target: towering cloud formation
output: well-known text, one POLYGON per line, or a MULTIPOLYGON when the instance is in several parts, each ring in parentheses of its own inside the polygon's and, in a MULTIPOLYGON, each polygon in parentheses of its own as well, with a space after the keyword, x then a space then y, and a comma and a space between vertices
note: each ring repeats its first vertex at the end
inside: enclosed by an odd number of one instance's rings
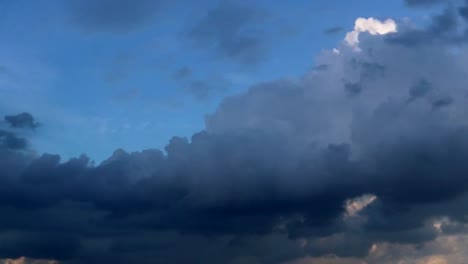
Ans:
MULTIPOLYGON (((405 24, 398 25, 400 31, 389 35, 382 34, 396 30, 394 22, 381 23, 374 20, 358 22, 354 30, 360 34, 358 53, 345 42, 340 47, 340 53, 325 51, 317 57, 318 65, 325 65, 295 80, 281 80, 256 85, 243 94, 226 98, 215 112, 206 119, 206 129, 188 139, 175 137, 166 146, 166 153, 153 149, 131 154, 119 149, 107 160, 96 166, 85 155, 62 163, 58 155, 37 156, 24 145, 20 147, 0 143, 0 209, 3 216, 0 220, 0 258, 17 259, 23 256, 33 259, 50 259, 65 263, 360 263, 444 263, 463 264, 467 242, 466 203, 468 199, 468 109, 466 79, 468 69, 465 42, 457 42, 458 51, 453 53, 452 38, 411 46, 401 40, 410 31, 405 24)), ((22 138, 7 126, 4 131, 12 137, 22 138)))

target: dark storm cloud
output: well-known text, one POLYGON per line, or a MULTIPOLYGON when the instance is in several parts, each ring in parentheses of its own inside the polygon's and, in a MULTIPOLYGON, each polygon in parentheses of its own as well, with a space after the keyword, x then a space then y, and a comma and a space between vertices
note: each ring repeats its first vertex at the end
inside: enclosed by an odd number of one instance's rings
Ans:
POLYGON ((67 4, 71 12, 73 22, 78 26, 84 30, 92 32, 128 32, 140 28, 150 21, 158 11, 164 1, 160 0, 140 0, 136 1, 126 0, 100 0, 96 1, 92 0, 74 0, 67 4))
POLYGON ((215 49, 223 57, 247 64, 258 63, 264 58, 267 47, 264 37, 265 32, 261 27, 266 15, 263 11, 251 6, 242 4, 238 4, 232 1, 221 1, 218 6, 208 12, 188 33, 188 37, 194 41, 198 46, 204 49, 215 49))
POLYGON ((23 128, 34 129, 38 127, 39 123, 36 122, 34 118, 30 113, 25 112, 15 115, 6 115, 4 118, 5 122, 9 124, 11 127, 16 128, 23 128))
MULTIPOLYGON (((82 263, 256 263, 277 264, 302 257, 330 255, 366 258, 374 243, 385 242, 417 247, 439 236, 431 221, 442 216, 464 223, 468 186, 468 124, 466 120, 466 60, 446 52, 446 43, 442 42, 423 48, 390 44, 383 36, 369 36, 360 40, 361 53, 347 46, 339 46, 340 54, 325 51, 316 58, 317 65, 327 65, 326 70, 314 70, 299 79, 273 81, 256 85, 241 94, 225 98, 215 112, 206 118, 206 129, 188 138, 173 137, 163 151, 153 149, 131 153, 119 149, 108 159, 96 166, 86 155, 63 162, 58 155, 45 154, 38 156, 25 147, 18 149, 0 144, 0 209, 5 216, 0 219, 1 258, 15 258, 21 255, 35 258, 58 259, 67 264, 82 263), (349 200, 375 194, 375 201, 360 208, 349 200), (346 83, 364 85, 346 89, 346 83), (36 238, 45 238, 42 244, 36 238)), ((5 129, 6 135, 19 136, 5 129)), ((376 260, 368 263, 387 263, 376 260)))

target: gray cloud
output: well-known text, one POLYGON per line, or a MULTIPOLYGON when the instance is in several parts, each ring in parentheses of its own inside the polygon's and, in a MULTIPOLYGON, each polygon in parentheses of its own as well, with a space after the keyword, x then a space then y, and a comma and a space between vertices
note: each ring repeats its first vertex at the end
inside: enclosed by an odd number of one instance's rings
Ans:
POLYGON ((460 16, 461 16, 466 20, 468 20, 468 1, 465 1, 465 5, 458 8, 460 9, 458 9, 460 16))
POLYGON ((360 83, 345 83, 344 87, 349 96, 355 96, 362 92, 363 87, 362 86, 360 83))
POLYGON ((217 95, 222 95, 227 92, 231 84, 229 81, 223 78, 211 78, 213 79, 199 80, 195 80, 191 81, 187 90, 190 94, 198 100, 204 101, 213 97, 217 95))
POLYGON ((40 125, 36 122, 34 118, 30 113, 24 112, 16 115, 7 115, 4 117, 4 121, 9 125, 14 128, 25 128, 34 129, 40 125))
POLYGON ((430 25, 426 28, 422 29, 415 29, 410 27, 400 26, 401 32, 388 38, 389 42, 408 46, 413 45, 430 45, 436 42, 441 42, 453 44, 457 44, 466 43, 468 39, 465 33, 460 33, 461 25, 458 20, 460 13, 463 13, 461 9, 457 10, 453 5, 448 5, 440 14, 432 16, 430 25))
POLYGON ((123 0, 101 0, 97 1, 89 0, 72 0, 67 8, 70 9, 72 20, 76 25, 86 31, 93 32, 128 32, 140 28, 150 21, 154 17, 158 10, 164 2, 160 0, 141 0, 137 1, 123 0))
POLYGON ((428 81, 424 80, 420 80, 414 85, 410 87, 409 92, 409 96, 410 96, 409 100, 411 101, 425 96, 432 90, 432 86, 428 81))
POLYGON ((177 69, 173 75, 173 78, 180 83, 183 87, 183 91, 187 93, 191 96, 197 100, 202 101, 206 101, 216 96, 220 96, 225 94, 231 86, 231 82, 222 76, 216 75, 209 76, 205 78, 197 78, 190 67, 184 65, 184 67, 177 69))
POLYGON ((326 29, 325 31, 324 29, 324 34, 329 35, 334 35, 340 33, 341 33, 345 30, 344 29, 343 27, 335 26, 336 27, 331 27, 326 29))
POLYGON ((174 72, 173 77, 176 80, 183 80, 188 78, 191 77, 192 73, 192 69, 190 67, 186 66, 185 66, 178 69, 174 72))
POLYGON ((27 145, 27 141, 23 138, 18 137, 18 136, 11 132, 4 130, 0 130, 0 145, 2 148, 11 149, 24 149, 27 145))
POLYGON ((438 4, 442 4, 448 2, 445 0, 405 0, 405 2, 408 6, 413 7, 426 7, 438 4))
POLYGON ((210 50, 214 49, 223 57, 247 64, 258 63, 264 58, 267 46, 264 37, 265 32, 259 26, 265 18, 265 13, 255 7, 241 4, 237 4, 231 1, 221 1, 218 6, 213 9, 209 10, 205 17, 200 21, 189 31, 188 36, 191 39, 201 48, 210 50))

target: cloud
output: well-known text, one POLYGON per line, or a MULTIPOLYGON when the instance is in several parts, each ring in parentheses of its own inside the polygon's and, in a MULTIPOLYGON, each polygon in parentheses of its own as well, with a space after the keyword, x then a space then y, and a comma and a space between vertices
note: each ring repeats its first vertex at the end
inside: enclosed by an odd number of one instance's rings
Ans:
POLYGON ((177 69, 173 75, 173 78, 176 80, 183 80, 187 78, 191 77, 192 73, 192 69, 190 67, 186 66, 177 69))
POLYGON ((24 149, 27 145, 27 141, 23 138, 18 137, 13 133, 8 131, 2 130, 0 130, 0 145, 2 148, 15 149, 24 149))
POLYGON ((28 259, 24 257, 19 257, 21 258, 14 259, 10 259, 0 260, 0 263, 3 264, 57 264, 57 261, 50 260, 36 259, 28 259))
POLYGON ((264 40, 264 36, 265 32, 262 30, 261 26, 265 19, 266 15, 263 11, 249 5, 237 4, 231 1, 221 1, 219 5, 211 10, 189 31, 188 36, 195 44, 204 49, 213 49, 217 51, 222 58, 227 58, 245 64, 252 64, 259 63, 264 57, 267 46, 264 40))
POLYGON ((203 80, 195 80, 191 81, 187 90, 192 96, 198 100, 203 101, 209 99, 214 96, 224 94, 229 88, 232 83, 224 78, 213 77, 215 78, 203 80))
POLYGON ((359 41, 359 34, 366 32, 372 35, 384 35, 397 32, 397 26, 394 20, 388 19, 383 22, 377 19, 371 18, 364 19, 366 18, 360 18, 356 19, 355 23, 354 30, 346 34, 345 41, 351 46, 357 48, 359 41))
POLYGON ((180 68, 173 74, 173 78, 177 81, 184 87, 183 91, 187 93, 194 98, 199 101, 206 101, 216 96, 220 96, 226 93, 232 84, 231 81, 222 76, 216 75, 209 76, 204 78, 197 78, 192 71, 190 67, 185 66, 180 68))
POLYGON ((5 122, 14 128, 23 128, 34 129, 40 125, 36 122, 34 118, 30 113, 24 112, 16 115, 6 115, 4 118, 5 122))
MULTIPOLYGON (((391 37, 366 22, 356 27, 356 32, 377 32, 359 38, 360 53, 346 43, 339 46, 340 54, 325 50, 316 57, 316 65, 328 65, 324 70, 313 70, 295 79, 279 80, 256 84, 243 93, 225 98, 214 112, 206 118, 206 128, 190 138, 173 137, 164 150, 152 149, 131 153, 119 150, 101 164, 95 164, 85 155, 65 161, 53 154, 37 155, 26 147, 19 150, 0 144, 0 209, 5 217, 0 218, 0 258, 16 259, 22 257, 57 260, 63 263, 189 263, 195 261, 202 263, 361 263, 424 263, 444 260, 448 263, 462 264, 460 257, 465 256, 467 224, 465 210, 468 199, 468 133, 466 85, 467 62, 464 44, 457 54, 451 53, 448 42, 429 42, 422 48, 409 45, 396 45, 388 39, 401 37, 405 32, 396 32, 391 37), (362 88, 350 96, 346 83, 358 84, 362 88)), ((17 130, 7 131, 18 138, 17 130)))
POLYGON ((405 0, 405 2, 408 6, 413 7, 425 7, 432 6, 438 4, 442 4, 448 1, 444 0, 405 0))
POLYGON ((452 5, 448 5, 440 14, 434 15, 430 18, 430 23, 428 27, 423 29, 415 28, 410 25, 404 24, 400 28, 402 33, 394 35, 388 38, 389 42, 396 44, 408 46, 418 46, 431 45, 435 42, 443 42, 446 44, 458 45, 459 44, 464 43, 468 40, 467 35, 461 32, 461 25, 459 18, 462 8, 457 13, 457 9, 452 5))
POLYGON ((357 214, 369 205, 374 202, 377 198, 375 195, 371 195, 367 194, 369 195, 363 195, 359 197, 351 199, 347 199, 345 209, 345 214, 347 217, 351 217, 356 215, 357 214))
POLYGON ((331 27, 325 30, 324 29, 324 34, 329 35, 334 35, 342 32, 343 30, 344 32, 344 28, 343 27, 335 26, 336 27, 331 27))
POLYGON ((462 17, 466 20, 468 20, 468 2, 466 1, 465 0, 465 5, 460 7, 459 7, 458 11, 461 17, 462 17))
POLYGON ((150 21, 155 16, 163 2, 159 0, 141 0, 137 1, 123 0, 101 0, 97 1, 89 0, 72 0, 68 7, 71 13, 71 19, 75 25, 87 32, 109 32, 126 33, 140 28, 150 21))

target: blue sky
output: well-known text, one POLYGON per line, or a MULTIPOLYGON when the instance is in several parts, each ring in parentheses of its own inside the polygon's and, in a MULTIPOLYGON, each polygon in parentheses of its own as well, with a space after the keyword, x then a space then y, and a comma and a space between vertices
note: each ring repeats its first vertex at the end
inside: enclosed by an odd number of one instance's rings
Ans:
POLYGON ((112 1, 100 1, 100 6, 86 7, 89 1, 0 1, 0 68, 0 111, 4 113, 23 111, 34 113, 37 119, 44 124, 32 140, 34 147, 40 152, 58 153, 67 158, 85 153, 97 161, 107 157, 117 148, 133 151, 151 147, 163 148, 172 136, 189 136, 203 129, 205 115, 212 113, 224 96, 241 93, 255 83, 278 79, 299 77, 314 66, 314 56, 324 49, 331 49, 341 42, 347 30, 351 30, 357 17, 368 17, 401 19, 409 16, 414 20, 424 18, 422 11, 407 9, 402 1, 368 0, 357 0, 350 3, 339 0, 293 1, 285 6, 283 1, 256 1, 254 6, 249 1, 233 2, 206 0, 194 2, 178 1, 171 3, 160 1, 154 6, 148 1, 141 1, 141 9, 130 10, 127 17, 112 9, 112 1), (229 43, 236 41, 222 35, 224 30, 237 30, 246 36, 246 43, 229 43), (233 9, 228 20, 218 21, 223 15, 223 9, 233 9), (211 22, 214 26, 209 36, 203 35, 203 26, 210 26, 211 22), (337 28, 331 35, 323 32, 330 28, 337 28))

